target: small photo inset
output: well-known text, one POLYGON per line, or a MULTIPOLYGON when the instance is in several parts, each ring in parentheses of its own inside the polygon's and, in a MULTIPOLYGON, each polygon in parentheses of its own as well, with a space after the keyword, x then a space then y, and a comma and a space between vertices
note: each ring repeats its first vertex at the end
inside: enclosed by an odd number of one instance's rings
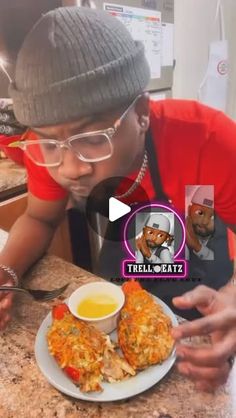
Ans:
POLYGON ((214 261, 214 241, 215 225, 214 202, 214 186, 210 185, 206 185, 196 186, 190 185, 186 187, 185 203, 186 223, 185 221, 186 229, 186 237, 185 256, 186 260, 197 261, 197 260, 208 261, 214 261))
POLYGON ((136 238, 136 249, 135 253, 136 257, 136 263, 151 263, 155 264, 164 263, 173 263, 174 261, 174 213, 170 212, 153 212, 149 213, 145 212, 138 212, 135 220, 136 238))

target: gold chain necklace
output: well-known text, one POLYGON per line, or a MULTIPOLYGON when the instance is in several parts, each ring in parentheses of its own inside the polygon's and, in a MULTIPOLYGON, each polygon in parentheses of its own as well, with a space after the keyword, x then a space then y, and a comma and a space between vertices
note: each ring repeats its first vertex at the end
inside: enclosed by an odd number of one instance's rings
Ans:
POLYGON ((131 195, 137 188, 141 183, 143 179, 147 169, 148 165, 148 157, 146 149, 145 151, 142 165, 138 174, 134 182, 130 188, 124 193, 123 194, 114 196, 114 197, 118 199, 122 199, 127 197, 131 195))

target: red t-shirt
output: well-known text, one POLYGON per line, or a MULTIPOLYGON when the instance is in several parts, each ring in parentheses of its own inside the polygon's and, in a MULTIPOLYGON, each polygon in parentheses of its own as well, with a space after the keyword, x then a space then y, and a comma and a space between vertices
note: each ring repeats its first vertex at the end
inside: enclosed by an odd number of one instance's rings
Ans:
MULTIPOLYGON (((215 210, 222 220, 229 224, 236 224, 236 183, 235 179, 236 161, 236 123, 221 112, 207 107, 195 101, 177 100, 170 99, 162 101, 150 102, 150 124, 153 141, 155 146, 163 190, 178 211, 184 213, 185 201, 185 185, 214 185, 215 195, 215 210)), ((28 190, 37 197, 44 200, 55 200, 64 198, 67 192, 53 180, 46 169, 35 165, 25 156, 25 162, 28 172, 28 190)), ((147 193, 150 199, 154 199, 154 191, 149 170, 147 170, 142 182, 142 186, 147 193)), ((130 203, 138 200, 138 194, 134 192, 130 197, 130 203)), ((136 178, 137 173, 131 173, 130 178, 136 178)))

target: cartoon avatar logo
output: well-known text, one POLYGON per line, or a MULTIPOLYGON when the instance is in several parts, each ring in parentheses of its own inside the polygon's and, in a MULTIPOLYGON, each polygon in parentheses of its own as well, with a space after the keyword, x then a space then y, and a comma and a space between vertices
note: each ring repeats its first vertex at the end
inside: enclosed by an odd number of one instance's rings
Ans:
POLYGON ((182 278, 186 278, 186 261, 182 258, 182 253, 185 243, 185 231, 184 224, 179 214, 172 208, 157 202, 152 202, 151 204, 142 206, 135 210, 130 216, 126 222, 124 229, 124 245, 131 258, 123 260, 121 273, 124 277, 131 278, 161 278, 163 279, 173 277, 182 278), (135 235, 132 234, 135 229, 135 235))
POLYGON ((214 188, 211 186, 199 186, 193 195, 191 199, 191 203, 188 207, 188 215, 186 219, 186 241, 188 249, 200 258, 204 260, 214 260, 214 254, 209 245, 210 240, 213 236, 215 231, 214 222, 214 188))
POLYGON ((168 217, 159 213, 155 213, 150 215, 142 231, 142 235, 136 239, 136 263, 173 263, 173 258, 168 248, 172 243, 174 239, 174 236, 170 234, 170 230, 171 226, 168 217), (165 243, 167 245, 162 245, 165 243))

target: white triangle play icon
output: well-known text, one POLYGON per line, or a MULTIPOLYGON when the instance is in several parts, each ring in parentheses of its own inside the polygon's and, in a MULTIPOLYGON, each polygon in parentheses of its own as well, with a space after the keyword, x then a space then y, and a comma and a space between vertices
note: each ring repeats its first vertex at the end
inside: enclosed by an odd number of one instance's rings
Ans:
POLYGON ((125 215, 131 211, 131 207, 121 202, 115 198, 114 197, 110 197, 112 198, 109 198, 109 221, 112 222, 113 222, 125 215))

